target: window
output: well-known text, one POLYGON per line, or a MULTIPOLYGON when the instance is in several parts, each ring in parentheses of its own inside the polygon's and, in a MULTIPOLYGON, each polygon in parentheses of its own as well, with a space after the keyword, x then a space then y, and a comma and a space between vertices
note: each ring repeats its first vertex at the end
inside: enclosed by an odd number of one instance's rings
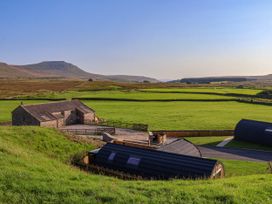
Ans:
POLYGON ((130 156, 128 160, 127 159, 127 164, 131 165, 138 166, 141 160, 140 158, 136 157, 130 156))
POLYGON ((116 155, 116 154, 117 153, 113 152, 109 155, 108 160, 109 161, 113 161, 116 155))
POLYGON ((270 128, 265 129, 266 132, 272 132, 272 127, 270 128))

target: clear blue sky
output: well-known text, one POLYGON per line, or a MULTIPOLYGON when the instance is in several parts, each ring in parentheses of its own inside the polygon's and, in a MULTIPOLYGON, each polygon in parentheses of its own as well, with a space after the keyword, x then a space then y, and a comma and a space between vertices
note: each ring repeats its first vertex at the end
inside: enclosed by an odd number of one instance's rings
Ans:
POLYGON ((105 74, 127 74, 152 76, 162 79, 171 79, 196 76, 233 75, 256 75, 272 73, 272 0, 267 0, 0 0, 0 60, 12 64, 26 64, 49 60, 63 60, 73 63, 90 72, 105 74))

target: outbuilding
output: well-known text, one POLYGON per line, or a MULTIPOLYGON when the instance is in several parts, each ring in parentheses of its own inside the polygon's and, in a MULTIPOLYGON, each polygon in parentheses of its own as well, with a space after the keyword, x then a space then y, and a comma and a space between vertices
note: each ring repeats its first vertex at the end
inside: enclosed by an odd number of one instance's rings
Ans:
POLYGON ((252 120, 242 119, 236 126, 234 134, 234 138, 237 140, 249 142, 257 144, 268 145, 272 146, 272 123, 252 120))
POLYGON ((97 120, 95 113, 96 112, 78 100, 72 100, 70 101, 66 101, 46 103, 42 104, 28 105, 21 105, 16 108, 12 113, 12 125, 18 126, 27 125, 38 126, 53 127, 58 128, 66 125, 75 124, 91 124, 97 120))
POLYGON ((112 172, 112 171, 121 172, 131 175, 149 179, 164 179, 179 178, 186 179, 209 178, 219 178, 224 176, 224 168, 222 164, 216 160, 203 158, 171 153, 163 151, 148 149, 134 147, 111 143, 108 143, 95 153, 91 152, 89 154, 90 165, 96 167, 101 167, 112 172))

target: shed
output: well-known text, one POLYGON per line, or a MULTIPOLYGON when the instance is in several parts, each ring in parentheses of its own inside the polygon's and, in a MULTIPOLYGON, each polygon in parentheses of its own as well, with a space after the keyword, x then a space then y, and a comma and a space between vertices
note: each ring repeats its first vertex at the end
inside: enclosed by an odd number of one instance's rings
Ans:
POLYGON ((237 141, 238 140, 255 143, 258 144, 268 145, 272 146, 272 123, 259 121, 252 120, 242 119, 236 126, 234 133, 234 137, 237 141))
POLYGON ((91 152, 89 153, 89 157, 92 165, 100 167, 107 169, 111 171, 124 172, 124 173, 149 179, 159 179, 182 178, 192 179, 203 178, 216 178, 224 176, 224 168, 222 164, 216 160, 171 153, 155 150, 138 148, 134 147, 111 143, 106 143, 95 155, 91 152))

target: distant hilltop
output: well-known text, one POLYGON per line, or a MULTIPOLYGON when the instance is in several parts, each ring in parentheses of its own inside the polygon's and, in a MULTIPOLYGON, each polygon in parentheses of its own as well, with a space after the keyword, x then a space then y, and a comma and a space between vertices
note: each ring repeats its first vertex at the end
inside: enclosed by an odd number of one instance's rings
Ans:
POLYGON ((87 72, 77 66, 67 62, 63 61, 47 61, 39 63, 24 65, 11 65, 4 63, 0 62, 0 78, 4 78, 8 79, 15 78, 29 79, 42 78, 52 78, 75 79, 84 79, 95 80, 108 81, 131 82, 149 82, 153 83, 156 82, 160 82, 157 79, 143 76, 118 75, 107 75, 95 74, 87 72))

